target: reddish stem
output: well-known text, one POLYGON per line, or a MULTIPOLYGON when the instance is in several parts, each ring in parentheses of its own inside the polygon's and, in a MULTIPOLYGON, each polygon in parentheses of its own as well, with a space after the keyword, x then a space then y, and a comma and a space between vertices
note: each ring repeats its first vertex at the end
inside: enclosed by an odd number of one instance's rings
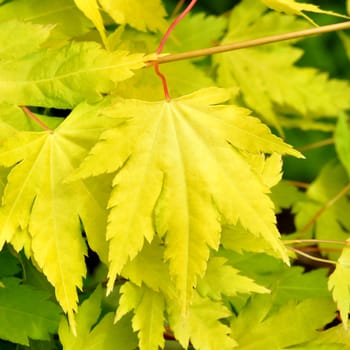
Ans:
MULTIPOLYGON (((174 29, 177 24, 189 13, 194 6, 196 4, 197 0, 192 0, 182 13, 175 19, 169 27, 162 39, 156 52, 157 54, 161 53, 171 33, 174 29)), ((168 102, 171 100, 165 76, 160 72, 159 68, 159 64, 157 61, 154 65, 155 71, 162 81, 165 98, 168 102)))
POLYGON ((36 116, 30 109, 25 106, 21 106, 22 109, 27 115, 29 117, 33 120, 45 130, 51 132, 52 130, 36 116))

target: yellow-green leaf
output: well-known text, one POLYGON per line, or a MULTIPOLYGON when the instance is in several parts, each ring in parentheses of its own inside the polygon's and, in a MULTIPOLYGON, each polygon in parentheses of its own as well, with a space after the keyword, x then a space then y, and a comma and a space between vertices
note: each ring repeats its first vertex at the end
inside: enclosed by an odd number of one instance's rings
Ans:
MULTIPOLYGON (((332 292, 333 298, 337 304, 344 327, 347 328, 348 326, 348 316, 350 309, 350 248, 344 248, 337 262, 336 268, 329 278, 328 285, 330 291, 332 292)), ((349 244, 350 239, 346 240, 349 244)))
POLYGON ((132 331, 130 318, 126 317, 115 324, 113 321, 114 316, 112 312, 106 314, 101 317, 101 305, 103 294, 102 288, 98 287, 87 300, 85 300, 79 308, 77 315, 77 331, 74 336, 65 318, 62 318, 59 328, 59 337, 64 349, 67 350, 113 350, 117 349, 130 350, 134 350, 137 346, 137 340, 136 336, 132 331))
POLYGON ((215 300, 221 300, 222 295, 230 296, 234 296, 240 293, 270 293, 268 289, 257 284, 250 278, 240 275, 238 270, 227 264, 226 264, 226 259, 221 257, 214 257, 209 260, 207 270, 205 275, 198 283, 197 289, 200 295, 208 297, 215 300))
POLYGON ((114 280, 128 261, 134 259, 142 248, 144 236, 150 242, 155 233, 165 241, 164 257, 169 263, 169 270, 179 292, 184 309, 188 306, 198 277, 204 274, 211 247, 217 250, 220 240, 221 218, 234 225, 239 220, 243 226, 257 236, 263 238, 284 260, 288 260, 285 248, 279 240, 279 235, 276 228, 272 202, 266 194, 269 189, 244 157, 247 152, 258 154, 262 152, 301 155, 273 134, 257 119, 249 116, 249 111, 235 106, 217 105, 231 97, 225 89, 209 88, 170 101, 150 102, 135 100, 124 100, 107 109, 103 113, 113 118, 127 120, 120 127, 105 132, 74 177, 85 177, 118 170, 113 182, 114 187, 109 203, 110 211, 107 235, 110 242, 110 252, 109 291, 113 288, 114 280))
POLYGON ((11 167, 7 180, 0 210, 0 247, 6 242, 18 242, 18 235, 28 232, 24 240, 20 238, 19 248, 29 240, 30 247, 34 260, 43 271, 51 284, 55 286, 56 296, 64 311, 68 313, 72 326, 74 326, 73 312, 77 310, 77 287, 82 288, 82 280, 86 272, 84 257, 86 253, 86 247, 81 231, 81 222, 84 227, 91 248, 97 251, 104 261, 107 249, 103 228, 106 221, 105 196, 92 190, 87 181, 78 181, 66 184, 65 179, 78 165, 98 136, 109 124, 111 120, 106 120, 100 125, 102 118, 96 118, 96 112, 100 106, 91 106, 84 104, 71 113, 56 130, 36 132, 18 131, 0 146, 0 164, 6 167, 11 167))
POLYGON ((104 10, 113 18, 116 23, 121 24, 127 24, 136 29, 143 31, 165 31, 167 27, 167 24, 164 18, 166 16, 166 12, 161 1, 161 0, 128 1, 120 0, 98 0, 104 10))
POLYGON ((107 41, 103 20, 100 12, 97 0, 74 0, 74 1, 76 5, 85 15, 85 16, 91 20, 97 29, 105 45, 106 45, 107 41))
POLYGON ((232 315, 230 312, 221 302, 213 301, 207 298, 201 297, 198 293, 194 293, 193 300, 185 317, 183 316, 181 311, 174 302, 168 307, 169 318, 169 322, 175 336, 183 347, 187 349, 189 340, 195 349, 204 350, 231 350, 238 345, 234 339, 229 336, 231 332, 228 326, 220 321, 232 315))
POLYGON ((164 345, 164 339, 163 335, 164 327, 164 319, 165 301, 163 295, 150 289, 145 286, 138 287, 128 281, 122 286, 120 290, 122 294, 116 316, 115 321, 119 321, 122 317, 130 311, 134 309, 134 314, 132 321, 133 331, 138 332, 139 344, 140 350, 158 350, 160 346, 162 349, 164 345))
POLYGON ((345 18, 349 18, 347 16, 331 11, 322 10, 317 6, 312 4, 304 3, 299 3, 294 0, 260 0, 269 7, 277 11, 287 13, 285 14, 302 16, 305 18, 311 23, 316 26, 318 25, 308 16, 303 13, 305 12, 311 12, 329 15, 345 18))
MULTIPOLYGON (((214 56, 213 60, 218 69, 218 81, 222 87, 239 87, 244 102, 270 124, 280 129, 284 125, 292 127, 296 125, 289 116, 298 117, 298 127, 317 127, 316 118, 337 117, 339 113, 350 107, 350 101, 348 97, 350 93, 350 86, 348 82, 335 79, 329 79, 326 73, 321 73, 313 68, 302 68, 295 65, 303 53, 300 49, 292 46, 290 42, 284 42, 271 45, 239 50, 214 56), (286 122, 280 116, 285 115, 286 122)), ((308 26, 304 21, 275 12, 268 11, 264 5, 253 0, 244 0, 237 5, 231 13, 228 31, 221 44, 224 44, 271 35, 303 29, 308 26)))

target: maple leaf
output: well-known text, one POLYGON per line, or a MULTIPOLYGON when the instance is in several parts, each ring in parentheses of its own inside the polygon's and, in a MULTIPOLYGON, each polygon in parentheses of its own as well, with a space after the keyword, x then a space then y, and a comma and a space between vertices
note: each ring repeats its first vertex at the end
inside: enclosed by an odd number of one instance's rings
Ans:
POLYGON ((164 321, 165 301, 163 295, 152 290, 144 286, 138 287, 127 281, 121 288, 120 291, 122 293, 116 315, 115 321, 117 322, 130 311, 134 309, 134 314, 132 321, 133 331, 138 332, 139 346, 141 350, 156 350, 164 347, 164 339, 163 335, 164 325, 164 321))
POLYGON ((124 100, 103 111, 105 115, 127 121, 116 128, 103 133, 100 141, 92 150, 73 177, 87 177, 118 170, 113 181, 113 189, 109 203, 110 212, 107 233, 110 249, 109 291, 113 288, 114 280, 127 262, 135 258, 142 248, 144 240, 151 241, 156 233, 165 240, 166 246, 164 256, 169 263, 171 277, 175 279, 184 307, 188 304, 198 276, 203 275, 209 255, 209 247, 217 250, 220 240, 220 215, 228 222, 235 223, 239 220, 245 227, 257 236, 262 237, 284 260, 288 260, 284 246, 280 243, 271 202, 266 193, 268 189, 244 158, 244 153, 276 152, 301 156, 273 134, 257 119, 249 116, 249 111, 233 106, 216 105, 231 97, 225 89, 210 88, 167 102, 148 102, 136 100, 124 100), (109 157, 112 151, 115 157, 109 157))
POLYGON ((270 293, 268 289, 257 284, 251 279, 247 277, 239 275, 239 271, 231 266, 226 264, 225 265, 226 259, 221 257, 214 257, 209 260, 207 270, 205 276, 198 282, 197 289, 200 295, 209 297, 215 300, 221 300, 221 295, 234 296, 240 293, 270 293))
MULTIPOLYGON (((105 200, 103 194, 97 192, 86 182, 64 183, 65 179, 81 161, 98 136, 109 124, 112 120, 104 120, 101 127, 102 118, 96 118, 96 113, 101 106, 91 106, 83 104, 71 113, 56 130, 39 132, 19 131, 0 146, 0 164, 11 169, 8 176, 0 210, 0 247, 6 242, 16 242, 18 235, 26 233, 25 242, 29 242, 33 258, 55 288, 56 296, 64 311, 68 313, 73 328, 74 326, 73 312, 77 309, 77 298, 76 287, 82 288, 82 278, 86 272, 84 257, 87 248, 81 233, 81 220, 91 248, 97 251, 103 260, 106 255, 107 245, 102 229, 106 221, 105 200)), ((3 122, 6 117, 0 116, 3 122)), ((100 181, 99 188, 104 184, 100 181)))
POLYGON ((344 18, 348 18, 348 17, 337 13, 332 11, 321 10, 318 6, 312 4, 304 3, 299 3, 294 0, 261 0, 264 4, 273 9, 280 12, 283 12, 290 15, 297 15, 302 16, 315 26, 317 25, 311 18, 303 13, 303 11, 323 14, 335 16, 344 18))
POLYGON ((51 33, 51 38, 60 41, 70 39, 73 37, 81 36, 86 33, 92 28, 91 23, 77 8, 71 0, 43 0, 39 1, 17 0, 2 4, 0 8, 0 22, 16 19, 22 21, 40 24, 46 24, 54 27, 51 33))
POLYGON ((54 26, 44 26, 36 24, 20 22, 16 20, 6 22, 0 22, 0 60, 9 60, 15 58, 22 57, 39 49, 43 43, 47 40, 54 26), (15 30, 17 34, 12 40, 8 40, 9 36, 12 35, 14 30, 15 30))
POLYGON ((103 296, 103 289, 99 286, 82 304, 78 309, 77 318, 77 334, 73 335, 65 318, 61 320, 58 333, 59 337, 64 349, 77 350, 85 349, 90 350, 113 350, 117 349, 134 350, 137 346, 137 340, 136 336, 133 332, 131 326, 130 317, 125 317, 114 325, 113 319, 114 317, 112 311, 102 316, 101 304, 103 296))
POLYGON ((338 156, 343 165, 347 172, 350 179, 350 144, 349 140, 350 138, 349 117, 344 114, 339 116, 336 128, 334 135, 335 139, 335 145, 338 156))
POLYGON ((131 2, 123 0, 98 0, 104 10, 113 18, 115 22, 122 25, 127 24, 136 29, 143 31, 149 30, 152 31, 165 31, 167 28, 167 23, 164 18, 166 16, 166 12, 162 4, 161 0, 153 0, 135 1, 131 2))
POLYGON ((277 308, 271 311, 272 301, 270 296, 261 296, 256 296, 242 309, 237 318, 233 318, 231 323, 232 335, 238 342, 240 349, 260 350, 261 349, 276 349, 293 348, 299 345, 302 346, 305 342, 317 339, 319 335, 319 329, 321 328, 334 317, 335 310, 330 298, 318 298, 306 299, 300 302, 292 301, 277 308), (291 327, 291 320, 294 321, 291 327), (273 328, 273 333, 270 332, 273 328))
POLYGON ((84 101, 95 102, 102 99, 102 94, 106 93, 113 89, 115 83, 133 76, 132 70, 144 67, 143 55, 139 54, 128 55, 125 51, 110 52, 103 50, 99 44, 91 42, 73 42, 59 48, 48 50, 43 49, 21 58, 9 61, 0 62, 0 101, 19 105, 44 106, 51 108, 71 108, 84 101))
POLYGON ((76 5, 85 15, 88 18, 93 22, 101 37, 103 42, 106 47, 107 40, 103 20, 101 14, 99 10, 98 1, 96 0, 74 0, 74 1, 76 5))
MULTIPOLYGON (((336 267, 334 271, 330 276, 328 281, 328 285, 329 289, 332 293, 334 300, 337 304, 344 327, 347 329, 348 325, 348 316, 350 309, 350 283, 349 285, 350 277, 350 248, 344 248, 337 262, 336 267)), ((346 243, 350 243, 350 239, 349 238, 346 243)))
MULTIPOLYGON (((296 214, 296 224, 297 230, 304 229, 303 236, 308 235, 321 240, 333 240, 344 241, 349 238, 350 220, 348 213, 350 209, 350 205, 346 196, 342 196, 335 201, 333 200, 349 182, 348 176, 342 165, 337 160, 332 160, 324 165, 316 179, 310 185, 306 193, 306 197, 295 205, 293 210, 296 214), (304 228, 319 210, 323 210, 322 214, 318 216, 317 220, 314 225, 305 232, 304 228), (328 208, 324 211, 322 208, 328 208)), ((332 259, 338 259, 340 253, 331 251, 326 254, 332 259)), ((319 243, 320 248, 328 246, 323 243, 319 243)))
POLYGON ((230 350, 237 345, 236 341, 230 336, 230 328, 219 320, 232 316, 231 313, 221 302, 211 300, 201 296, 195 292, 186 318, 182 316, 181 308, 174 302, 170 304, 167 310, 169 314, 169 323, 173 331, 175 336, 183 347, 187 349, 190 340, 195 349, 212 350, 220 349, 225 350, 230 350))
POLYGON ((29 345, 29 338, 34 339, 49 339, 49 334, 57 331, 61 310, 58 305, 48 300, 50 296, 48 293, 34 289, 27 285, 20 284, 20 280, 16 278, 5 278, 1 280, 3 285, 0 289, 0 305, 1 309, 0 318, 0 338, 6 340, 24 345, 29 345))
MULTIPOLYGON (((318 128, 319 118, 338 116, 340 112, 350 107, 349 102, 350 87, 347 82, 328 78, 327 74, 321 73, 315 69, 295 67, 295 64, 301 56, 303 51, 286 42, 266 46, 246 49, 218 55, 212 59, 217 69, 218 81, 221 86, 228 87, 236 86, 241 89, 243 101, 253 110, 263 117, 267 122, 281 130, 282 126, 296 126, 306 128, 318 128), (281 113, 296 116, 294 120, 285 116, 281 117, 281 113)), ((223 44, 257 38, 256 32, 260 36, 277 34, 305 28, 305 22, 276 12, 267 12, 267 8, 262 4, 258 4, 253 0, 244 0, 232 10, 229 22, 228 32, 221 42, 223 44)), ((326 127, 321 123, 320 127, 326 127)))

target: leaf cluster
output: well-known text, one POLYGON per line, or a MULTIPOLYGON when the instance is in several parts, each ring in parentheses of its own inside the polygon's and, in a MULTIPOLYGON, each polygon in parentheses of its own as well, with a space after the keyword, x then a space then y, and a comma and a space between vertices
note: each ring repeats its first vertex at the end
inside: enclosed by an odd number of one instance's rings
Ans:
MULTIPOLYGON (((350 229, 348 194, 350 170, 348 117, 350 84, 311 67, 302 67, 297 64, 303 53, 296 40, 221 54, 211 58, 174 62, 160 67, 170 88, 170 99, 165 99, 163 87, 152 66, 162 35, 174 18, 161 0, 128 1, 122 0, 13 0, 0 3, 0 344, 1 348, 60 349, 208 349, 346 349, 349 345, 346 322, 350 304, 348 233, 350 229), (327 131, 333 137, 335 158, 327 163, 303 192, 296 189, 301 179, 282 180, 282 157, 296 157, 302 163, 304 156, 284 140, 294 129, 327 131), (317 259, 334 263, 333 271, 322 268, 306 272, 294 264, 299 253, 309 256, 304 243, 313 240, 321 254, 317 259), (281 235, 276 217, 287 210, 294 223, 292 236, 281 235), (338 308, 343 324, 326 330, 338 308), (339 250, 327 250, 330 242, 341 243, 339 250)), ((345 14, 290 0, 242 0, 226 14, 217 16, 202 12, 189 14, 176 27, 162 51, 173 53, 309 28, 318 21, 304 12, 347 18, 345 14)), ((342 34, 345 49, 349 51, 349 37, 342 34)))

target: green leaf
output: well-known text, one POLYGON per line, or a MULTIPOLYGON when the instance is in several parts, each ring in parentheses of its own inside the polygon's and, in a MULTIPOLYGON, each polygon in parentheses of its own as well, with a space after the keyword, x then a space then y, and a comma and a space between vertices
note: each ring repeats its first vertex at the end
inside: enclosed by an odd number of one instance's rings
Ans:
POLYGON ((169 298, 176 299, 177 295, 174 291, 174 287, 169 275, 168 266, 163 262, 164 246, 161 245, 161 241, 155 236, 150 245, 146 242, 138 255, 132 260, 126 264, 122 271, 122 276, 133 282, 136 285, 140 287, 144 284, 155 291, 160 291, 169 298))
POLYGON ((57 331, 61 311, 58 305, 48 300, 49 295, 42 291, 36 290, 26 285, 22 285, 18 279, 12 278, 4 278, 3 281, 5 287, 0 289, 0 338, 16 343, 25 345, 29 345, 29 338, 42 340, 49 339, 49 333, 53 333, 57 331))
POLYGON ((249 294, 256 293, 269 293, 270 290, 257 284, 251 279, 247 277, 239 275, 239 271, 226 263, 226 259, 221 257, 214 257, 209 260, 207 270, 205 276, 198 282, 197 289, 200 295, 216 300, 221 300, 223 295, 230 296, 234 296, 240 293, 245 293, 249 294))
POLYGON ((5 246, 0 252, 0 278, 7 276, 13 276, 20 272, 19 262, 15 257, 14 255, 10 253, 9 248, 5 246))
POLYGON ((230 328, 219 320, 232 316, 227 308, 220 302, 211 301, 210 299, 202 297, 198 294, 194 292, 194 296, 188 312, 184 318, 181 312, 181 308, 176 308, 176 303, 172 303, 169 307, 169 319, 170 325, 176 337, 184 348, 187 348, 189 340, 195 349, 204 350, 214 350, 219 349, 226 350, 230 350, 238 344, 230 336, 230 328))
MULTIPOLYGON (((350 261, 350 248, 344 248, 337 262, 336 267, 333 273, 329 276, 328 286, 331 292, 332 292, 333 298, 337 304, 344 327, 347 329, 348 325, 347 321, 350 308, 350 267, 349 269, 350 261)), ((350 242, 350 238, 349 240, 346 242, 350 242)))
POLYGON ((110 92, 113 88, 115 83, 133 76, 132 69, 137 69, 144 66, 142 55, 138 54, 128 55, 126 51, 108 52, 102 49, 97 43, 79 42, 73 42, 63 47, 50 50, 40 50, 32 54, 19 59, 0 64, 0 101, 20 105, 29 105, 62 108, 71 108, 83 101, 87 100, 94 102, 101 100, 102 94, 110 92))
POLYGON ((65 350, 79 350, 83 349, 92 350, 113 350, 117 349, 134 350, 137 345, 137 339, 131 328, 130 319, 124 318, 116 324, 113 323, 114 313, 108 313, 101 318, 101 304, 103 293, 102 288, 98 287, 88 299, 83 302, 78 311, 76 319, 77 323, 77 330, 76 335, 73 334, 65 318, 62 318, 59 327, 59 337, 64 349, 65 350))
POLYGON ((317 6, 312 4, 304 3, 299 3, 294 0, 262 0, 262 2, 268 6, 276 11, 283 12, 290 15, 297 15, 302 16, 315 26, 317 25, 311 18, 303 13, 304 11, 317 13, 335 16, 344 18, 348 18, 348 17, 332 11, 326 11, 321 9, 317 6))
POLYGON ((90 30, 91 24, 81 12, 76 7, 72 0, 43 0, 37 1, 18 0, 7 2, 0 7, 0 22, 3 22, 16 19, 22 21, 53 26, 56 26, 53 30, 55 39, 65 39, 80 36, 84 34, 90 30))
POLYGON ((139 344, 139 348, 142 350, 157 350, 164 347, 164 340, 163 336, 164 326, 164 321, 165 301, 163 295, 152 290, 144 286, 138 287, 127 281, 121 288, 120 291, 122 293, 116 315, 115 321, 118 321, 131 310, 134 310, 134 315, 132 319, 132 326, 134 331, 138 332, 139 344))
POLYGON ((350 137, 349 118, 346 114, 341 114, 338 119, 337 126, 335 132, 335 143, 336 149, 338 156, 344 167, 347 171, 349 177, 350 179, 350 137))
POLYGON ((237 318, 233 319, 231 323, 232 335, 237 341, 240 349, 260 350, 263 349, 283 349, 300 345, 311 340, 316 339, 319 335, 319 330, 334 317, 335 308, 330 298, 318 298, 306 299, 300 302, 291 301, 277 309, 271 309, 272 305, 272 301, 269 296, 256 296, 250 301, 240 313, 237 318))
MULTIPOLYGON (((73 183, 66 183, 65 178, 75 169, 102 131, 112 122, 96 115, 101 105, 93 106, 83 104, 73 111, 55 131, 31 132, 19 131, 0 147, 0 164, 11 168, 5 189, 0 210, 0 246, 7 242, 14 242, 23 231, 27 232, 26 241, 32 251, 35 261, 47 277, 51 284, 55 286, 56 296, 64 311, 68 313, 73 326, 73 313, 77 307, 77 298, 76 287, 82 288, 82 277, 86 274, 84 258, 86 246, 81 233, 81 223, 83 224, 90 246, 105 260, 107 245, 102 229, 106 224, 105 194, 96 192, 94 182, 77 181, 73 183)), ((98 179, 100 186, 105 184, 98 179)))
POLYGON ((144 238, 151 242, 154 235, 154 222, 159 236, 165 239, 166 246, 164 256, 169 262, 170 274, 175 281, 184 305, 188 305, 193 288, 196 284, 197 277, 204 273, 209 255, 209 247, 217 249, 220 238, 220 214, 227 222, 236 223, 239 218, 242 225, 256 235, 265 239, 280 256, 287 259, 284 246, 280 244, 271 201, 266 195, 267 187, 251 168, 246 153, 276 152, 300 155, 270 132, 258 119, 250 117, 248 111, 234 106, 215 105, 229 98, 226 90, 211 88, 167 102, 147 102, 136 100, 127 100, 117 103, 103 113, 117 119, 131 118, 118 128, 106 132, 76 173, 75 177, 85 177, 118 170, 113 182, 114 189, 109 202, 110 212, 107 236, 110 241, 110 257, 109 290, 113 287, 114 280, 128 261, 134 259, 142 248, 144 238), (109 157, 110 152, 116 153, 114 158, 109 157))
POLYGON ((172 53, 177 52, 184 52, 213 46, 214 43, 221 39, 227 26, 227 19, 223 16, 208 16, 203 13, 197 13, 193 14, 189 13, 176 26, 165 46, 163 52, 168 52, 172 53), (191 32, 191 36, 187 34, 191 32))
MULTIPOLYGON (((217 55, 213 59, 216 66, 220 85, 227 87, 235 86, 240 88, 244 102, 263 117, 270 124, 278 128, 282 126, 281 112, 286 115, 299 115, 306 119, 305 124, 316 118, 333 117, 348 108, 350 103, 348 97, 350 93, 350 87, 347 82, 328 78, 327 74, 321 73, 315 69, 295 67, 295 64, 303 53, 300 49, 291 46, 290 42, 258 47, 217 55)), ((244 0, 234 8, 231 15, 228 33, 221 42, 223 44, 256 38, 258 36, 277 34, 305 28, 305 23, 295 18, 273 12, 266 12, 266 7, 257 5, 255 0, 244 0)), ((300 119, 298 127, 304 122, 300 119)))
POLYGON ((8 60, 25 56, 39 49, 43 43, 47 40, 53 27, 49 25, 45 26, 29 23, 22 22, 15 20, 5 22, 0 22, 0 61, 8 60), (13 37, 12 40, 7 39, 11 36, 13 37), (15 31, 16 35, 12 35, 15 31))
POLYGON ((127 24, 136 29, 143 31, 165 31, 167 27, 167 24, 164 18, 166 16, 166 12, 161 1, 162 0, 150 0, 127 2, 123 0, 98 0, 104 10, 113 18, 116 23, 124 25, 127 24))
MULTIPOLYGON (((350 204, 345 194, 339 195, 345 189, 349 182, 348 176, 342 165, 338 161, 334 160, 327 163, 322 169, 315 181, 309 187, 306 193, 308 197, 293 207, 296 214, 296 218, 295 222, 298 230, 303 229, 310 221, 319 210, 323 210, 322 214, 319 216, 313 226, 308 229, 308 232, 303 232, 303 237, 307 234, 313 235, 314 238, 324 240, 333 240, 344 241, 349 238, 350 224, 350 218, 348 214, 350 209, 350 204)), ((337 259, 340 253, 331 251, 326 253, 331 259, 337 259)), ((320 243, 319 247, 329 247, 329 244, 320 243)))

